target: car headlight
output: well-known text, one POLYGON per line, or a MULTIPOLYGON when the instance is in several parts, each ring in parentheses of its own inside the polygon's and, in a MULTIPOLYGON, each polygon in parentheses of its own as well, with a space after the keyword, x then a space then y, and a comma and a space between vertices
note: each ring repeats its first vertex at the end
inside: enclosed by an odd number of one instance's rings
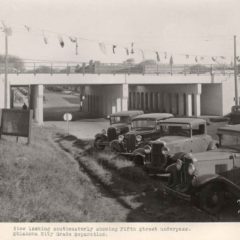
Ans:
POLYGON ((183 163, 182 160, 178 159, 177 159, 176 163, 176 167, 178 171, 181 169, 183 163))
POLYGON ((142 136, 141 135, 137 135, 136 137, 136 141, 139 142, 142 140, 142 136))
POLYGON ((119 142, 122 142, 124 138, 124 136, 123 135, 119 135, 118 138, 119 142))
POLYGON ((144 148, 144 152, 147 154, 150 154, 151 150, 152 149, 150 145, 146 145, 144 148))
POLYGON ((195 164, 190 163, 188 167, 188 171, 189 175, 193 175, 196 169, 194 165, 195 164))
POLYGON ((106 130, 104 129, 102 129, 101 133, 105 135, 106 134, 106 130))
POLYGON ((169 148, 165 146, 162 148, 162 153, 163 155, 167 155, 169 152, 169 148))

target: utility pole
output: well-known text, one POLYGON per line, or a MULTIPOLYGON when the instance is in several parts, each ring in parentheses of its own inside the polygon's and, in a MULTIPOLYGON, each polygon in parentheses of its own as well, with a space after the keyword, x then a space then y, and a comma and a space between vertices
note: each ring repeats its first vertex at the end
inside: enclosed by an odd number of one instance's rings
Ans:
POLYGON ((3 21, 2 20, 3 30, 3 31, 5 35, 5 65, 4 70, 5 74, 4 91, 4 107, 7 108, 8 108, 9 93, 8 84, 8 35, 12 34, 11 33, 11 29, 7 27, 3 21))
POLYGON ((237 75, 238 71, 236 61, 237 56, 236 55, 236 35, 234 35, 234 73, 235 89, 235 105, 237 106, 239 101, 238 100, 238 82, 237 75))

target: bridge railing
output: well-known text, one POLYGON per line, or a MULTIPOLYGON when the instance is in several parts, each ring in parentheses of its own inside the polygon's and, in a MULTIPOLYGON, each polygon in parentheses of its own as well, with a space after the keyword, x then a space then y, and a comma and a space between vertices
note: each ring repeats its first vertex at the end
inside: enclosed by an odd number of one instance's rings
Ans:
MULTIPOLYGON (((229 65, 223 64, 172 64, 174 65, 166 64, 148 64, 112 63, 107 63, 95 62, 91 61, 87 63, 85 62, 59 62, 37 61, 32 62, 30 61, 25 61, 20 64, 10 62, 8 65, 8 73, 23 74, 55 74, 65 74, 67 75, 75 73, 84 74, 141 74, 154 74, 158 75, 167 74, 173 75, 178 74, 187 75, 191 74, 200 75, 206 74, 211 75, 221 74, 222 75, 229 74, 233 74, 233 67, 229 65)), ((0 62, 0 74, 4 74, 4 64, 0 62)))

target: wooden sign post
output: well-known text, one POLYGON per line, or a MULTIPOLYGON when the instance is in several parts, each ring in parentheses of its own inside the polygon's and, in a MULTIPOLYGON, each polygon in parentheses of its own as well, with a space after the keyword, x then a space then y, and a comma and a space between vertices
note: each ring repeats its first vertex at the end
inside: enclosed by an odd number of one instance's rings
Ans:
POLYGON ((67 123, 67 132, 69 136, 69 121, 73 120, 72 119, 72 114, 70 113, 65 113, 63 117, 64 121, 68 122, 67 123))
POLYGON ((28 139, 28 144, 30 144, 31 140, 31 136, 32 120, 33 112, 32 110, 28 110, 8 109, 2 109, 1 112, 1 122, 0 133, 0 137, 1 139, 1 135, 5 135, 16 136, 18 141, 18 137, 27 137, 28 139))

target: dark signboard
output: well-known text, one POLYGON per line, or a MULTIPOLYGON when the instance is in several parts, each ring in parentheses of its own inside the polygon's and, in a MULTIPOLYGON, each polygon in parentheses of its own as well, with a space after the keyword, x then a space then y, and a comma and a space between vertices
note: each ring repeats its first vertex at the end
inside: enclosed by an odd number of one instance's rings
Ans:
POLYGON ((32 110, 26 110, 6 109, 2 109, 1 112, 1 127, 0 136, 3 135, 8 135, 20 137, 28 137, 28 143, 30 142, 32 117, 32 110))

